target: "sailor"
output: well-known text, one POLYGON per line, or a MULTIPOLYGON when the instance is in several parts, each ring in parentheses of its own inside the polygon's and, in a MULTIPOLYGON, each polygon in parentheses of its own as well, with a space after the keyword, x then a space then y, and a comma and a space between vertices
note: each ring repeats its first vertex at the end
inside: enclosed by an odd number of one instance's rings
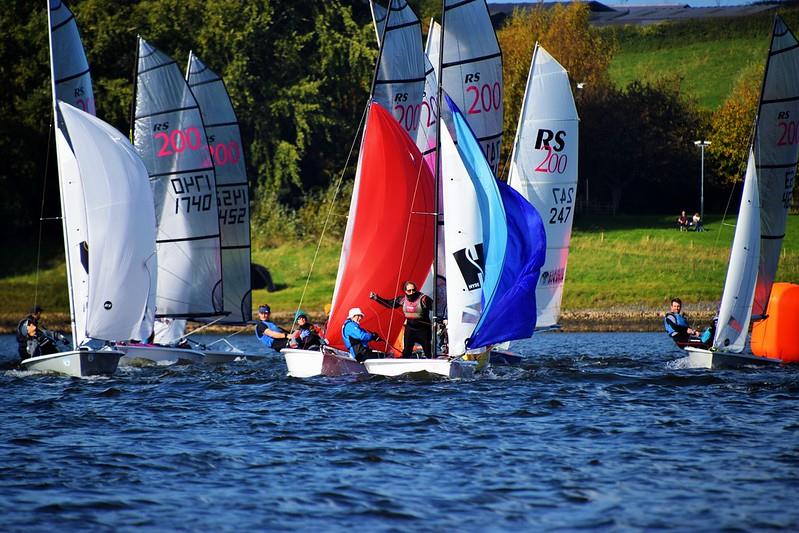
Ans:
POLYGON ((665 314, 664 325, 667 332, 679 348, 684 348, 688 346, 707 349, 712 341, 712 331, 710 327, 700 336, 700 332, 690 327, 690 324, 687 319, 682 313, 682 303, 681 299, 676 297, 671 300, 671 310, 665 314))
POLYGON ((255 329, 255 337, 266 346, 278 352, 287 346, 289 336, 287 332, 269 320, 271 313, 271 308, 267 305, 260 305, 258 311, 258 318, 255 329))
POLYGON ((321 346, 322 342, 321 331, 319 327, 311 323, 306 313, 302 311, 298 311, 295 317, 296 328, 291 335, 289 346, 293 348, 299 348, 307 350, 318 350, 321 346))
POLYGON ((41 325, 41 314, 43 310, 39 305, 35 305, 29 314, 19 322, 16 331, 16 336, 18 344, 18 354, 21 361, 30 357, 55 353, 59 351, 56 346, 56 342, 60 341, 65 344, 69 344, 69 340, 63 335, 57 332, 53 332, 46 329, 41 325))
POLYGON ((432 326, 430 315, 432 300, 418 290, 416 284, 412 281, 406 281, 404 285, 404 294, 389 300, 383 298, 373 292, 370 293, 370 298, 385 306, 393 309, 401 307, 405 318, 404 343, 402 357, 406 358, 413 357, 414 344, 419 343, 422 347, 425 358, 431 358, 432 326))
POLYGON ((375 341, 380 339, 379 335, 373 332, 369 332, 360 326, 360 322, 364 315, 360 308, 355 307, 349 310, 347 319, 342 328, 342 336, 345 344, 351 356, 359 362, 362 362, 370 357, 372 353, 368 346, 368 342, 375 341))

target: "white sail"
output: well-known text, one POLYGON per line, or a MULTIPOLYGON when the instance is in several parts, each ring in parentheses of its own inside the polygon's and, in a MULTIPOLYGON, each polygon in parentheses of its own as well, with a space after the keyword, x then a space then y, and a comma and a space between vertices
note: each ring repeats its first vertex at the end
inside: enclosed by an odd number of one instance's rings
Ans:
POLYGON ((214 167, 210 157, 206 135, 199 107, 178 66, 173 60, 140 38, 138 52, 134 128, 134 144, 148 171, 152 186, 157 221, 158 283, 156 317, 191 318, 218 315, 223 312, 221 246, 214 167))
POLYGON ((579 121, 566 70, 544 49, 536 43, 513 149, 508 183, 534 205, 544 220, 547 240, 547 254, 536 291, 537 313, 537 328, 555 327, 559 320, 577 190, 578 152, 578 129, 579 121))
POLYGON ((124 340, 139 338, 149 296, 155 287, 155 218, 146 170, 134 149, 123 135, 102 121, 61 101, 58 105, 58 151, 61 186, 66 188, 64 196, 64 223, 72 228, 85 224, 83 240, 76 245, 87 280, 86 300, 75 304, 86 312, 82 317, 83 326, 74 331, 77 346, 85 339, 124 340))
POLYGON ((740 353, 744 348, 751 316, 760 251, 760 202, 758 188, 758 177, 754 154, 750 152, 742 197, 719 314, 717 328, 713 344, 714 348, 729 352, 740 353))
MULTIPOLYGON (((445 0, 443 20, 443 42, 442 86, 466 117, 480 144, 493 171, 497 174, 503 130, 503 96, 504 92, 501 51, 489 15, 485 0, 445 0)), ((431 57, 431 61, 436 64, 435 58, 431 57)))
POLYGON ((760 215, 762 236, 760 245, 761 251, 753 314, 760 317, 765 315, 779 260, 795 178, 796 167, 799 156, 799 42, 781 18, 776 16, 757 118, 753 148, 758 177, 761 211, 760 215))
POLYGON ((448 129, 442 125, 441 132, 441 179, 443 187, 444 209, 444 228, 446 248, 446 270, 449 274, 446 283, 449 355, 460 355, 466 352, 466 341, 471 335, 480 317, 482 309, 481 299, 484 274, 483 229, 475 189, 448 129))
POLYGON ((51 65, 54 88, 54 98, 68 103, 93 115, 95 114, 95 103, 93 93, 89 65, 81 41, 78 28, 73 14, 61 0, 49 0, 49 8, 48 13, 50 33, 51 65))
POLYGON ((245 323, 252 320, 250 219, 248 183, 245 160, 238 121, 223 80, 194 55, 190 53, 186 79, 200 107, 216 174, 216 189, 219 206, 219 222, 221 234, 221 249, 224 295, 224 311, 232 313, 219 321, 225 323, 245 323))
POLYGON ((425 83, 425 69, 421 38, 421 24, 413 10, 405 0, 392 0, 389 12, 370 0, 374 23, 378 37, 378 43, 381 47, 380 58, 374 83, 373 99, 392 113, 394 117, 412 139, 416 138, 419 127, 425 83), (386 18, 389 24, 386 28, 386 18))

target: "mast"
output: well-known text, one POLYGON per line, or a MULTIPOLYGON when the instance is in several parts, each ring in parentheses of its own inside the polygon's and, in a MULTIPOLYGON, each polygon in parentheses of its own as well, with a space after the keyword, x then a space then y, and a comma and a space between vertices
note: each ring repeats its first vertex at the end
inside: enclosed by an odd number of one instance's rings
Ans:
POLYGON ((139 53, 141 36, 137 34, 136 45, 136 51, 135 60, 133 64, 133 91, 130 110, 130 121, 129 140, 132 144, 134 141, 135 117, 135 110, 137 95, 138 75, 139 53))
POLYGON ((439 241, 438 230, 440 213, 439 186, 441 171, 441 116, 443 97, 443 62, 445 31, 446 0, 442 0, 441 15, 442 19, 439 47, 437 89, 436 144, 436 161, 434 177, 434 258, 432 267, 433 289, 432 300, 433 304, 432 323, 432 354, 434 359, 438 357, 438 350, 436 334, 436 326, 438 321, 437 294, 438 270, 437 266, 439 241))

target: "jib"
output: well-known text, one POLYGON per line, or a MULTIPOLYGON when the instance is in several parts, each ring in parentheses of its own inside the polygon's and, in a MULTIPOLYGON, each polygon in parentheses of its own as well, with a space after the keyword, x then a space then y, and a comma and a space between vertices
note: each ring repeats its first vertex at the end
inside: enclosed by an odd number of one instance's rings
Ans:
POLYGON ((163 122, 161 123, 155 123, 153 126, 153 131, 165 131, 169 129, 169 122, 163 122))
POLYGON ((558 152, 562 151, 565 146, 565 139, 566 131, 559 131, 556 133, 547 129, 539 129, 535 145, 535 149, 541 149, 543 146, 552 148, 554 151, 558 152), (554 146, 550 143, 554 138, 554 146))
POLYGON ((474 72, 476 73, 467 74, 464 79, 464 83, 471 83, 478 82, 480 79, 480 73, 478 72, 474 72))

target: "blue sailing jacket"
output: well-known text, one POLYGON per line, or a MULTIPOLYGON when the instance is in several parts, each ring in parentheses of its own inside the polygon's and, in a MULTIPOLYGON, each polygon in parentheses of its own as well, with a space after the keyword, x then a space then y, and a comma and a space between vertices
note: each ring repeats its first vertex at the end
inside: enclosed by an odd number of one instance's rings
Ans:
POLYGON ((351 319, 347 319, 342 328, 342 336, 345 344, 350 354, 354 359, 356 355, 355 345, 363 345, 376 338, 375 334, 369 332, 364 329, 356 322, 351 319))

